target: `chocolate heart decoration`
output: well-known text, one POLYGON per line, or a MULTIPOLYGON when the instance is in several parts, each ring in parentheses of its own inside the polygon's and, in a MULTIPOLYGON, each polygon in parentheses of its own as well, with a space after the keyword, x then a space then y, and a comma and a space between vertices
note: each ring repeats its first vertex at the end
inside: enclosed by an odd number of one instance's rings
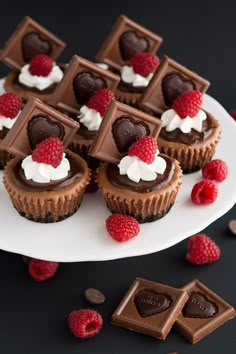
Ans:
POLYGON ((93 76, 92 74, 87 72, 83 72, 74 77, 73 82, 73 88, 76 99, 79 105, 80 104, 85 104, 93 94, 99 90, 107 87, 106 83, 102 78, 93 76))
POLYGON ((158 314, 168 309, 170 306, 172 302, 172 298, 167 294, 161 293, 159 293, 151 289, 144 289, 139 292, 135 297, 134 301, 137 309, 141 317, 146 317, 158 314))
POLYGON ((188 300, 184 308, 183 313, 185 317, 202 318, 207 318, 212 317, 216 314, 218 310, 216 304, 215 304, 207 299, 203 294, 195 292, 192 292, 190 295, 188 300))
POLYGON ((33 57, 39 54, 43 54, 50 55, 52 48, 51 43, 46 40, 42 38, 41 38, 39 34, 35 32, 28 32, 23 38, 21 44, 23 57, 25 62, 29 62, 33 57))
POLYGON ((36 146, 39 143, 47 138, 52 137, 57 137, 61 140, 63 140, 64 136, 64 127, 60 124, 58 122, 54 122, 50 120, 47 116, 43 116, 39 115, 38 116, 34 116, 29 122, 27 127, 27 131, 30 145, 32 149, 33 150, 36 146))
POLYGON ((176 97, 182 94, 196 89, 195 83, 189 79, 187 79, 180 74, 174 73, 170 74, 169 74, 163 78, 162 83, 162 90, 165 102, 167 106, 171 106, 176 97))
POLYGON ((150 134, 149 128, 144 122, 138 121, 140 122, 136 122, 130 117, 121 117, 114 122, 112 128, 113 137, 115 141, 118 151, 123 154, 127 152, 129 148, 132 144, 133 143, 143 137, 150 134))
POLYGON ((135 32, 129 31, 123 33, 120 37, 119 42, 119 46, 122 59, 125 61, 130 59, 135 55, 139 53, 148 51, 149 44, 147 39, 143 37, 138 36, 135 32))

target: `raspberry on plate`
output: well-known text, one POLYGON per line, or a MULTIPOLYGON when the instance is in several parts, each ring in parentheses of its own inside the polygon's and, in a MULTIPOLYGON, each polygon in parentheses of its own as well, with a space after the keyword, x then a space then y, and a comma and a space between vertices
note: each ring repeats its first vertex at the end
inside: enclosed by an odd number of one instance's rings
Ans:
POLYGON ((43 54, 39 54, 32 58, 29 65, 29 72, 33 75, 41 76, 45 77, 49 75, 52 70, 53 66, 53 61, 51 57, 47 55, 43 54))
POLYGON ((134 218, 130 216, 125 216, 121 214, 117 213, 117 214, 110 215, 106 220, 106 228, 111 237, 115 240, 119 242, 123 242, 128 240, 138 235, 138 234, 140 230, 138 221, 134 218))
POLYGON ((204 234, 199 234, 191 237, 188 242, 188 247, 186 256, 186 260, 190 263, 195 265, 199 265, 208 263, 212 263, 220 258, 220 253, 221 253, 220 249, 216 244, 211 238, 204 234))
POLYGON ((131 156, 135 156, 137 157, 144 162, 148 164, 150 164, 154 161, 157 150, 157 144, 156 140, 152 137, 151 136, 147 136, 138 140, 131 145, 128 151, 128 155, 131 156))
POLYGON ((201 181, 195 184, 191 192, 191 198, 194 203, 199 205, 204 204, 212 204, 216 199, 218 195, 218 189, 215 183, 209 180, 201 180, 201 181))
POLYGON ((218 182, 225 180, 228 175, 228 167, 225 161, 224 161, 220 159, 215 159, 205 164, 202 168, 202 174, 204 178, 217 181, 218 182))
POLYGON ((196 90, 192 91, 190 91, 178 96, 177 97, 174 101, 172 105, 172 107, 180 117, 181 118, 192 117, 196 116, 200 109, 202 104, 202 95, 200 91, 196 90))
POLYGON ((41 260, 32 258, 33 259, 30 259, 28 267, 29 271, 29 273, 34 280, 39 281, 43 281, 48 279, 54 276, 58 270, 59 264, 58 262, 54 262, 41 260))
POLYGON ((140 76, 147 77, 149 74, 154 73, 154 72, 159 64, 159 62, 160 62, 158 57, 152 53, 140 53, 135 55, 131 58, 131 62, 133 69, 133 71, 137 74, 142 75, 140 76))
POLYGON ((72 311, 69 315, 68 322, 69 327, 74 336, 81 338, 90 338, 98 334, 102 328, 103 322, 102 316, 96 311, 88 309, 79 309, 81 310, 76 310, 72 311))
POLYGON ((87 104, 88 107, 95 110, 99 112, 102 118, 104 116, 109 105, 111 101, 111 100, 115 99, 113 92, 108 89, 99 89, 95 94, 91 96, 87 104))
POLYGON ((14 93, 5 93, 0 96, 0 115, 4 116, 8 118, 15 118, 19 113, 22 107, 22 102, 21 97, 14 93))

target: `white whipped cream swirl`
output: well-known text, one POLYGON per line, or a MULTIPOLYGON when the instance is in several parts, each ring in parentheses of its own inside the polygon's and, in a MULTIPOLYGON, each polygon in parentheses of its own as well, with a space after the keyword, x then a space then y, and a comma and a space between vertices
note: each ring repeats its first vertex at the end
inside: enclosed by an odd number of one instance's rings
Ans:
POLYGON ((77 116, 77 117, 84 126, 86 126, 89 131, 97 131, 99 128, 102 121, 102 118, 99 112, 86 106, 82 106, 80 109, 81 115, 77 116))
POLYGON ((126 156, 122 158, 118 166, 120 174, 121 175, 127 175, 129 179, 137 183, 141 180, 146 181, 152 181, 156 179, 158 173, 159 174, 163 174, 166 168, 166 163, 165 159, 159 156, 158 157, 159 151, 158 149, 154 160, 151 164, 148 164, 144 162, 137 157, 133 156, 126 156))
POLYGON ((146 77, 144 77, 139 74, 135 73, 132 67, 133 66, 123 66, 121 69, 121 77, 123 82, 130 84, 134 87, 140 86, 145 87, 149 84, 150 81, 153 76, 153 73, 151 73, 146 77))
POLYGON ((10 130, 18 117, 21 112, 21 110, 20 110, 17 115, 16 117, 12 118, 7 117, 2 115, 0 115, 0 131, 4 129, 2 128, 6 128, 10 130))
POLYGON ((30 73, 29 68, 30 64, 27 64, 22 67, 18 78, 19 82, 25 85, 26 86, 36 88, 41 91, 47 88, 53 84, 56 83, 60 82, 63 76, 63 71, 54 63, 51 71, 48 76, 43 76, 33 75, 30 73))
POLYGON ((206 113, 202 110, 198 110, 200 111, 195 115, 197 116, 191 117, 187 116, 186 118, 182 118, 178 115, 174 109, 169 109, 162 114, 161 119, 163 123, 162 127, 165 127, 166 131, 170 132, 178 128, 184 133, 188 133, 193 129, 194 129, 199 132, 202 132, 202 123, 207 117, 206 113))
POLYGON ((49 183, 50 181, 59 180, 68 176, 68 173, 70 169, 70 164, 68 160, 65 156, 65 153, 63 153, 63 157, 61 163, 55 168, 52 166, 48 164, 43 163, 39 163, 35 161, 33 161, 32 156, 32 155, 27 156, 22 162, 21 166, 24 171, 26 179, 29 180, 33 180, 34 182, 41 183, 49 183))

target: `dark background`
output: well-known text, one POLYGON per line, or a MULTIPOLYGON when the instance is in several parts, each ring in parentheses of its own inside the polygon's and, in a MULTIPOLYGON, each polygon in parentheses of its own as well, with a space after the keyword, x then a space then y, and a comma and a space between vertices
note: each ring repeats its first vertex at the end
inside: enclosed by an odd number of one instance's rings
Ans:
MULTIPOLYGON (((236 354, 236 321, 230 321, 197 344, 191 345, 173 329, 164 342, 114 326, 110 324, 111 315, 126 291, 136 277, 142 277, 172 286, 179 287, 197 278, 235 307, 236 303, 236 284, 235 280, 236 258, 236 238, 227 231, 229 220, 236 218, 236 207, 203 231, 216 240, 222 251, 221 259, 214 264, 196 267, 187 264, 184 259, 188 240, 161 252, 149 255, 105 262, 88 262, 61 264, 55 278, 43 283, 38 283, 31 279, 21 256, 0 251, 0 277, 1 281, 0 302, 0 354, 49 354, 96 353, 113 354, 128 353, 133 354, 178 352, 180 354, 211 354, 236 354), (103 315, 104 325, 100 335, 89 340, 78 340, 71 335, 67 327, 67 317, 70 311, 88 306, 84 299, 83 292, 88 287, 96 287, 104 292, 107 298, 105 303, 96 308, 103 315)), ((234 1, 216 2, 210 6, 209 1, 146 1, 138 2, 121 0, 117 2, 99 1, 65 1, 57 2, 43 1, 37 2, 24 0, 20 2, 5 2, 1 10, 0 33, 0 48, 4 44, 24 15, 30 16, 64 40, 68 44, 60 59, 68 63, 73 53, 92 60, 119 15, 123 14, 162 36, 164 41, 159 51, 159 56, 166 54, 212 82, 208 93, 216 99, 229 111, 236 107, 235 82, 236 44, 235 38, 236 20, 234 1)), ((5 76, 9 69, 0 62, 0 77, 5 76)), ((235 150, 232 146, 232 157, 235 150)))

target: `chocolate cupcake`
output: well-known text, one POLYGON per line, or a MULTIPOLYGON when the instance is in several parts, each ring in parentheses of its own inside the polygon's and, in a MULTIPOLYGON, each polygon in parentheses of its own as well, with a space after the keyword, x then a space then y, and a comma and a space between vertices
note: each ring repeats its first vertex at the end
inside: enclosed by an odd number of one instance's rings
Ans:
POLYGON ((214 118, 212 114, 201 109, 202 101, 202 94, 196 90, 195 91, 191 91, 177 97, 172 104, 172 108, 166 111, 161 115, 161 119, 163 126, 158 138, 158 144, 160 152, 178 160, 184 173, 188 173, 196 171, 202 168, 205 163, 211 160, 215 152, 216 147, 220 139, 221 133, 221 128, 219 122, 214 118))
POLYGON ((98 185, 105 199, 107 206, 112 213, 119 213, 135 217, 140 223, 151 222, 159 219, 166 215, 174 204, 177 194, 182 183, 182 172, 180 167, 178 161, 167 156, 160 154, 156 146, 156 141, 154 138, 147 136, 134 143, 129 149, 129 153, 120 162, 118 166, 106 162, 100 167, 98 175, 98 185))
POLYGON ((8 193, 13 205, 19 214, 30 220, 43 223, 60 221, 74 214, 80 205, 87 185, 90 179, 90 172, 86 162, 79 156, 69 150, 63 150, 68 144, 80 125, 68 117, 34 98, 30 98, 21 113, 16 123, 1 144, 1 148, 17 156, 8 162, 4 170, 3 181, 5 188, 8 193))
POLYGON ((5 44, 1 52, 0 57, 1 60, 13 70, 5 77, 4 88, 6 92, 13 92, 19 95, 25 101, 31 96, 36 97, 47 103, 54 90, 62 78, 65 65, 58 65, 55 61, 66 45, 57 37, 29 17, 25 17, 19 25, 16 30, 5 44))

